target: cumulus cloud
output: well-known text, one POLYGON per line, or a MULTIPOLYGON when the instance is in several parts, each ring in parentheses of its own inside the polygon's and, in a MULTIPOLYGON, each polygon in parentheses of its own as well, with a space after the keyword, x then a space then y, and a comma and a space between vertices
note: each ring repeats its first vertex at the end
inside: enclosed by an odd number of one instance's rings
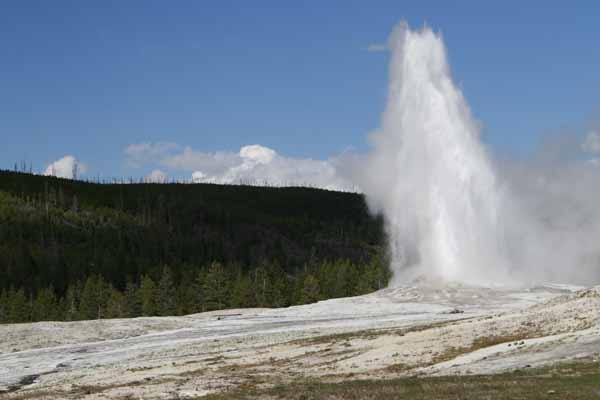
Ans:
POLYGON ((177 143, 169 142, 157 142, 153 143, 145 143, 129 144, 124 151, 127 163, 134 167, 138 167, 158 161, 166 157, 171 153, 178 150, 180 147, 177 143))
POLYGON ((168 174, 158 169, 155 169, 143 179, 147 183, 166 183, 168 180, 168 174))
POLYGON ((231 152, 203 152, 194 150, 187 145, 182 152, 164 157, 160 162, 163 166, 172 169, 187 171, 201 170, 209 174, 218 173, 223 170, 234 166, 239 163, 239 155, 231 152))
POLYGON ((384 52, 388 51, 389 47, 386 44, 382 43, 372 43, 374 44, 369 44, 365 49, 366 51, 371 52, 384 52))
MULTIPOLYGON (((183 171, 191 174, 191 181, 199 183, 241 184, 284 186, 307 186, 324 188, 334 190, 358 190, 352 183, 351 175, 347 171, 349 158, 343 155, 325 160, 320 160, 285 157, 279 154, 273 149, 257 144, 244 146, 237 152, 222 151, 212 152, 204 152, 195 150, 187 146, 177 153, 173 150, 182 148, 172 143, 160 142, 162 143, 142 143, 128 146, 125 152, 128 158, 136 160, 139 164, 143 163, 153 163, 162 168, 173 171, 183 171)), ((155 177, 160 177, 163 170, 156 170, 155 177)))
POLYGON ((60 159, 49 164, 45 170, 44 175, 54 176, 69 179, 77 179, 79 176, 87 171, 87 166, 79 161, 72 155, 66 155, 60 159))
POLYGON ((238 153, 214 153, 213 158, 215 162, 212 166, 211 171, 203 170, 195 170, 192 175, 192 181, 197 183, 202 182, 209 183, 232 184, 241 183, 259 185, 288 186, 307 186, 323 188, 333 190, 356 190, 351 181, 338 172, 338 159, 320 160, 291 158, 280 155, 272 149, 259 145, 243 146, 238 153), (229 163, 221 163, 221 159, 227 159, 229 163), (214 168, 217 164, 219 168, 214 168))

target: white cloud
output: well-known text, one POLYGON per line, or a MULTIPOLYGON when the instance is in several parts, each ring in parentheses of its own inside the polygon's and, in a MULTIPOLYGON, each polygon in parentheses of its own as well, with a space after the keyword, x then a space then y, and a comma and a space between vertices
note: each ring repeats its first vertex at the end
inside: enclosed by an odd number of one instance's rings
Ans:
POLYGON ((277 154, 274 150, 260 145, 249 145, 241 148, 239 154, 242 159, 247 160, 261 164, 268 164, 274 159, 277 154))
POLYGON ((134 144, 127 147, 125 151, 128 161, 138 165, 145 164, 153 164, 161 168, 154 171, 145 179, 160 178, 165 174, 162 169, 169 171, 183 171, 191 174, 191 181, 196 183, 245 184, 281 186, 309 186, 337 190, 356 190, 346 170, 349 158, 341 157, 324 160, 302 159, 282 156, 272 149, 258 144, 244 146, 237 152, 224 151, 210 152, 197 151, 188 146, 183 148, 173 143, 159 142, 134 144))
POLYGON ((87 171, 87 166, 77 160, 74 156, 70 155, 66 155, 60 159, 48 165, 43 175, 47 175, 70 179, 77 179, 79 176, 87 171))
POLYGON ((236 165, 240 162, 240 157, 238 154, 229 152, 216 152, 212 153, 195 151, 191 147, 186 146, 181 153, 167 156, 160 160, 160 164, 168 168, 187 171, 201 170, 211 174, 236 165))
POLYGON ((166 183, 168 180, 168 174, 158 169, 155 169, 143 179, 147 183, 166 183))
POLYGON ((388 51, 389 48, 388 45, 381 43, 371 43, 373 44, 369 44, 365 49, 366 51, 371 52, 384 52, 388 51))
MULTIPOLYGON (((338 172, 339 164, 336 159, 326 160, 300 159, 281 156, 272 149, 259 145, 243 146, 238 153, 219 153, 219 158, 213 157, 214 163, 208 171, 200 169, 193 172, 192 181, 196 183, 204 182, 208 183, 235 184, 239 183, 259 185, 286 186, 308 186, 336 190, 355 190, 355 186, 338 172), (224 159, 229 161, 226 163, 219 162, 224 159)), ((204 164, 208 161, 203 159, 204 164)))
POLYGON ((135 167, 139 167, 143 165, 156 162, 166 157, 171 153, 179 149, 180 147, 177 143, 167 142, 156 142, 154 143, 145 143, 129 144, 124 151, 126 157, 126 161, 131 165, 135 167))
POLYGON ((584 152, 592 154, 600 154, 600 132, 595 130, 591 130, 584 139, 581 147, 584 152))

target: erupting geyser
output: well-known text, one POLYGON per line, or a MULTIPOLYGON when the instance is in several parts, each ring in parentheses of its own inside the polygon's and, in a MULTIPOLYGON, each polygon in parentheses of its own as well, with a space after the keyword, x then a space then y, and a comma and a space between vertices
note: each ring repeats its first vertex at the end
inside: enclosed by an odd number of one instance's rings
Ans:
POLYGON ((389 93, 381 127, 373 136, 374 148, 368 158, 369 182, 363 185, 371 206, 384 214, 391 247, 392 266, 396 281, 421 276, 446 280, 479 283, 505 280, 506 263, 502 252, 503 230, 499 210, 502 197, 491 163, 479 139, 479 129, 460 90, 453 84, 442 39, 428 28, 417 31, 411 31, 405 23, 401 23, 392 33, 388 43, 391 53, 389 93))

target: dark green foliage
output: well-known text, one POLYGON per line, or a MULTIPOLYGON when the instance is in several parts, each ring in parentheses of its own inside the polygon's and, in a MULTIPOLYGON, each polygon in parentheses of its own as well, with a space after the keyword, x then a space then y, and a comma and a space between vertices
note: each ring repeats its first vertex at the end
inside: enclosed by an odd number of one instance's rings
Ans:
POLYGON ((174 315, 177 309, 176 300, 177 302, 175 284, 173 280, 171 271, 169 267, 165 266, 163 269, 161 277, 158 285, 157 302, 156 306, 158 314, 162 316, 174 315))
POLYGON ((6 293, 5 302, 6 302, 5 309, 5 315, 6 321, 16 323, 29 321, 31 316, 31 303, 26 297, 23 289, 15 290, 12 288, 6 293))
POLYGON ((147 276, 142 276, 139 292, 140 290, 141 310, 141 315, 146 316, 153 316, 157 315, 158 311, 157 302, 158 298, 158 292, 155 284, 151 277, 147 276))
POLYGON ((223 309, 228 307, 229 289, 229 285, 227 273, 224 266, 217 262, 213 262, 206 273, 200 280, 202 287, 202 289, 204 308, 207 311, 223 309))
POLYGON ((83 287, 81 294, 77 319, 84 320, 95 319, 104 317, 104 305, 107 300, 105 287, 105 283, 101 277, 89 276, 83 287))
POLYGON ((108 297, 105 311, 103 314, 105 318, 124 318, 129 316, 128 306, 125 295, 111 286, 108 290, 108 297))
POLYGON ((311 274, 307 274, 304 278, 302 287, 301 298, 300 303, 313 303, 317 301, 321 298, 321 293, 319 287, 319 283, 315 277, 311 274))
POLYGON ((50 285, 50 287, 42 289, 38 292, 32 308, 31 317, 32 321, 48 321, 59 320, 63 318, 63 312, 56 296, 54 289, 50 285))
POLYGON ((125 300, 127 314, 125 315, 128 317, 136 317, 142 315, 142 305, 141 294, 138 286, 134 282, 128 281, 126 285, 124 296, 125 300))
POLYGON ((170 315, 178 315, 230 307, 280 307, 328 298, 361 294, 383 287, 390 278, 382 252, 384 238, 381 219, 369 216, 362 195, 303 188, 274 188, 201 184, 97 184, 12 172, 0 171, 0 322, 14 322, 170 315))

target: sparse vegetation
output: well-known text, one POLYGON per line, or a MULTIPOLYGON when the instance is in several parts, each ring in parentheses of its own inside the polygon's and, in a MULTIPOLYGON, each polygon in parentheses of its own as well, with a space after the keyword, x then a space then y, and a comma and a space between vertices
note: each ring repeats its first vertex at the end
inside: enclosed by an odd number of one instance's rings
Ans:
POLYGON ((305 400, 315 400, 326 399, 330 400, 345 399, 357 400, 366 399, 372 400, 385 399, 459 399, 463 400, 476 399, 521 399, 526 400, 555 398, 560 399, 578 399, 583 400, 600 398, 600 361, 587 361, 559 365, 547 368, 520 370, 509 373, 493 375, 427 377, 413 377, 388 380, 357 380, 337 382, 328 382, 320 380, 302 380, 265 389, 246 387, 242 390, 237 390, 221 394, 207 396, 202 399, 211 400, 281 399, 305 400))

